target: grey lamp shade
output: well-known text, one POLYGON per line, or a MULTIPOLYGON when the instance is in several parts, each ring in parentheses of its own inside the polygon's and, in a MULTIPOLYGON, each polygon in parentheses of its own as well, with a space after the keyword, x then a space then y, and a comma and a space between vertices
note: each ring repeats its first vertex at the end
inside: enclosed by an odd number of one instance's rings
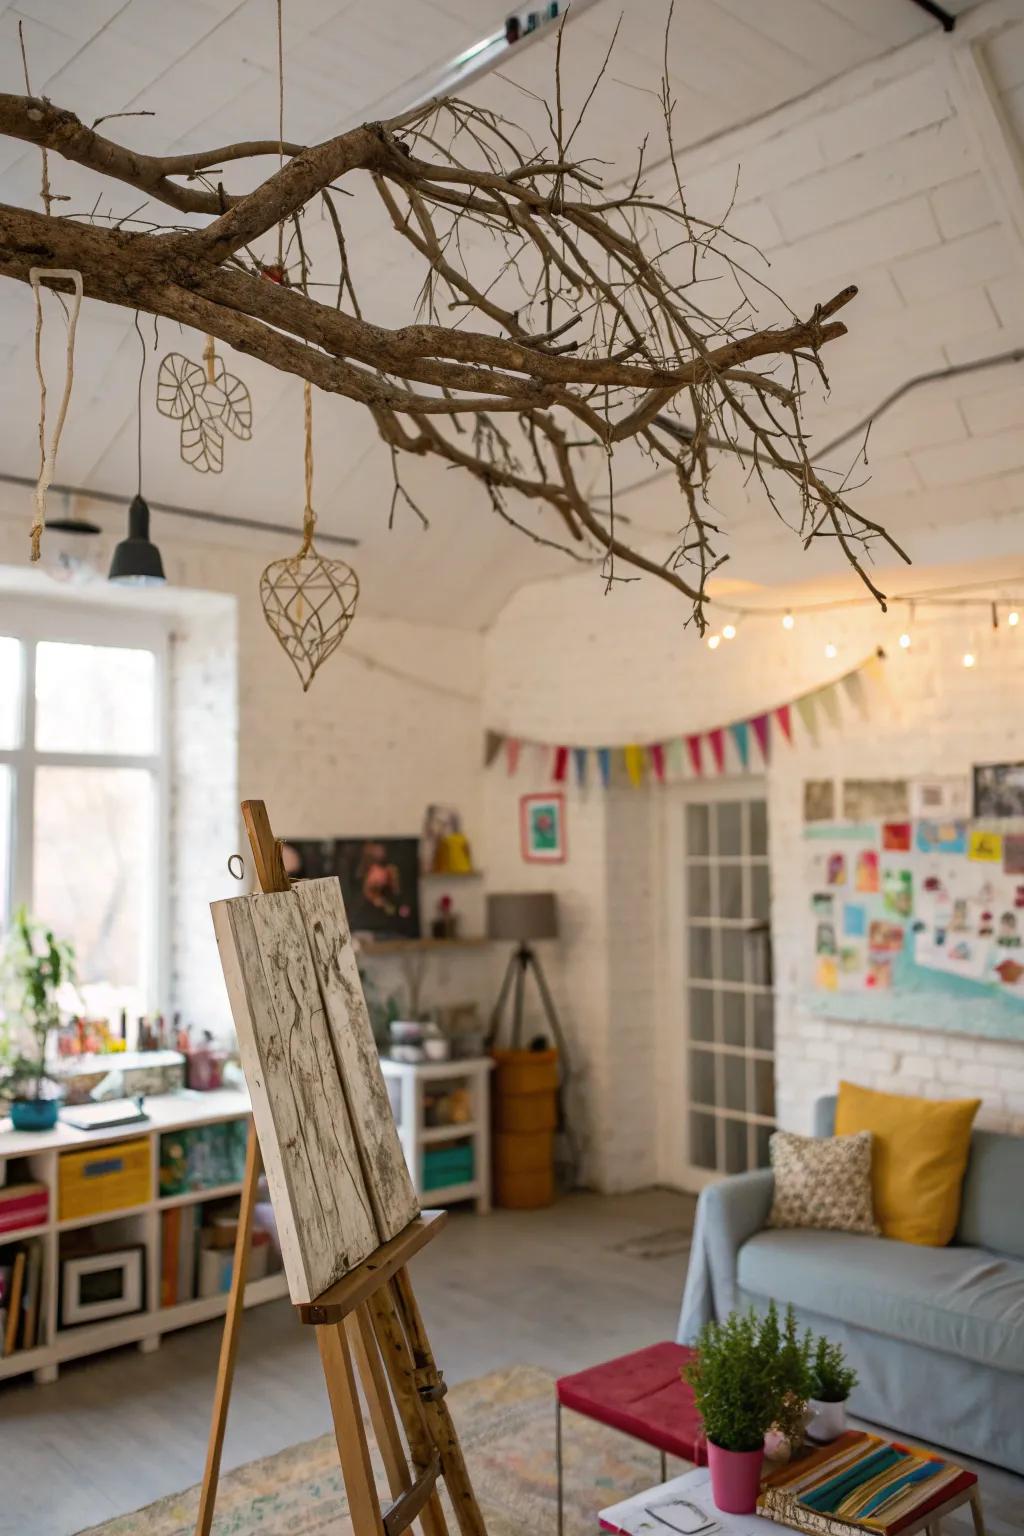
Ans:
POLYGON ((490 939, 518 941, 557 938, 558 932, 556 895, 552 892, 517 892, 502 894, 488 894, 487 899, 487 932, 490 939))

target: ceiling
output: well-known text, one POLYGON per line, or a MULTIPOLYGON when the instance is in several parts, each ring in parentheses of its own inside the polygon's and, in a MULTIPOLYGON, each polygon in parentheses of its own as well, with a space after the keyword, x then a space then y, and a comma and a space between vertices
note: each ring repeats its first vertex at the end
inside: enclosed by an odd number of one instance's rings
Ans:
MULTIPOLYGON (((1024 325, 1011 250, 945 88, 932 65, 901 74, 905 45, 937 36, 935 22, 906 0, 679 0, 667 52, 690 205, 725 210, 742 160, 735 225, 771 257, 771 284, 808 306, 853 274, 863 285, 858 329, 835 362, 830 420, 840 430, 918 367, 1005 341, 1024 325), (844 78, 859 67, 857 92, 844 92, 844 78), (893 126, 892 144, 871 123, 893 126)), ((136 148, 163 153, 275 133, 276 44, 273 0, 44 0, 0 1, 0 90, 22 89, 15 28, 23 19, 33 89, 84 118, 136 112, 105 131, 136 148)), ((390 532, 391 467, 368 417, 351 402, 316 397, 316 502, 323 530, 359 538, 358 564, 368 611, 476 628, 488 624, 517 585, 558 568, 555 558, 498 521, 476 485, 433 464, 410 464, 407 482, 431 520, 429 532, 401 508, 390 532)), ((310 142, 400 108, 451 60, 501 24, 507 7, 473 0, 285 0, 286 134, 310 142)), ((149 498, 298 527, 302 498, 301 393, 296 382, 249 360, 237 361, 256 407, 253 441, 228 444, 222 476, 199 476, 179 459, 175 425, 148 408, 144 416, 144 486, 149 498)), ((1024 471, 1024 451, 1012 449, 1024 383, 988 377, 887 419, 870 497, 896 498, 910 526, 955 485, 984 478, 989 464, 974 435, 997 439, 998 478, 1024 471), (969 448, 945 462, 935 450, 969 448)), ((74 394, 58 462, 59 481, 130 496, 135 490, 135 404, 140 348, 130 315, 86 301, 79 329, 74 394)), ((657 187, 661 119, 656 99, 665 39, 665 0, 630 0, 601 89, 577 142, 612 181, 631 173, 641 135, 651 130, 647 162, 657 187)), ((29 476, 36 470, 38 402, 34 386, 32 300, 27 288, 0 284, 0 471, 29 476)), ((387 325, 412 316, 421 275, 368 197, 344 203, 347 236, 365 314, 387 325)), ((553 42, 550 36, 515 52, 468 92, 544 138, 542 98, 552 90, 553 42)), ((565 100, 581 102, 599 69, 623 7, 617 0, 595 0, 573 18, 562 47, 565 100)), ((145 217, 131 191, 54 160, 51 177, 67 212, 99 212, 145 217)), ((720 476, 727 517, 748 564, 764 571, 764 505, 733 470, 720 476)), ((621 502, 636 537, 657 545, 678 518, 671 490, 659 481, 621 502)), ((0 141, 0 201, 38 206, 39 154, 22 144, 0 141)), ((992 53, 1008 113, 1024 112, 1023 28, 992 53)), ((44 352, 51 393, 61 377, 65 327, 56 306, 48 308, 44 352)), ((164 326, 158 348, 199 356, 202 339, 164 326)), ((157 537, 193 536, 194 526, 157 519, 157 537)), ((647 465, 635 461, 623 467, 622 486, 646 479, 647 465)), ((990 502, 1012 511, 1016 495, 1004 488, 990 502)), ((776 319, 780 307, 768 298, 764 320, 776 319)), ((152 353, 145 399, 155 386, 152 353)))

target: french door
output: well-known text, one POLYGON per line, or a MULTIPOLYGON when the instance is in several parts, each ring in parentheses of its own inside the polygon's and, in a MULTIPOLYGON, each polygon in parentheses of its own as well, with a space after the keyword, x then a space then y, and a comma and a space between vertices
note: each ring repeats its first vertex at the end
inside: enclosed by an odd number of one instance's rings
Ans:
POLYGON ((753 780, 692 788, 671 810, 676 822, 667 841, 674 898, 669 902, 676 1007, 671 1010, 678 1029, 674 1076, 677 1107, 682 1079, 684 1109, 675 1140, 676 1177, 688 1187, 698 1188, 715 1177, 768 1164, 768 1139, 774 1127, 774 1017, 771 960, 767 807, 762 786, 753 780))

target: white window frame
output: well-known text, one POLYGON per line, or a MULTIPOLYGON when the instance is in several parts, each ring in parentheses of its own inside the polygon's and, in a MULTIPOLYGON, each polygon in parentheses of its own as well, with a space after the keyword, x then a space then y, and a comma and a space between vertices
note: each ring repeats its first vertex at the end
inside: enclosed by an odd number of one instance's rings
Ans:
POLYGON ((33 909, 33 832, 36 769, 49 766, 146 769, 153 780, 152 869, 148 877, 142 986, 147 1011, 155 1011, 168 996, 170 953, 168 877, 170 824, 168 763, 170 739, 169 630, 167 619, 118 607, 59 602, 25 602, 4 596, 0 605, 0 636, 22 643, 22 691, 19 703, 20 746, 0 750, 0 765, 10 765, 14 771, 11 823, 10 891, 6 892, 11 912, 22 902, 33 909), (46 641, 149 650, 156 657, 154 699, 154 749, 151 753, 67 752, 35 748, 35 677, 37 644, 46 641))

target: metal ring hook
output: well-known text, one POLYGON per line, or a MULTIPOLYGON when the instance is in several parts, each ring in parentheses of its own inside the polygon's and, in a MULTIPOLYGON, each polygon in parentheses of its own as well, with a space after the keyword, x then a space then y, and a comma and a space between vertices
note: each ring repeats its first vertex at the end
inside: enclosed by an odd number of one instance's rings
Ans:
POLYGON ((230 856, 227 862, 228 873, 236 880, 241 881, 245 879, 245 863, 242 855, 236 852, 230 856), (238 871, 236 874, 235 865, 236 860, 238 865, 238 871))

